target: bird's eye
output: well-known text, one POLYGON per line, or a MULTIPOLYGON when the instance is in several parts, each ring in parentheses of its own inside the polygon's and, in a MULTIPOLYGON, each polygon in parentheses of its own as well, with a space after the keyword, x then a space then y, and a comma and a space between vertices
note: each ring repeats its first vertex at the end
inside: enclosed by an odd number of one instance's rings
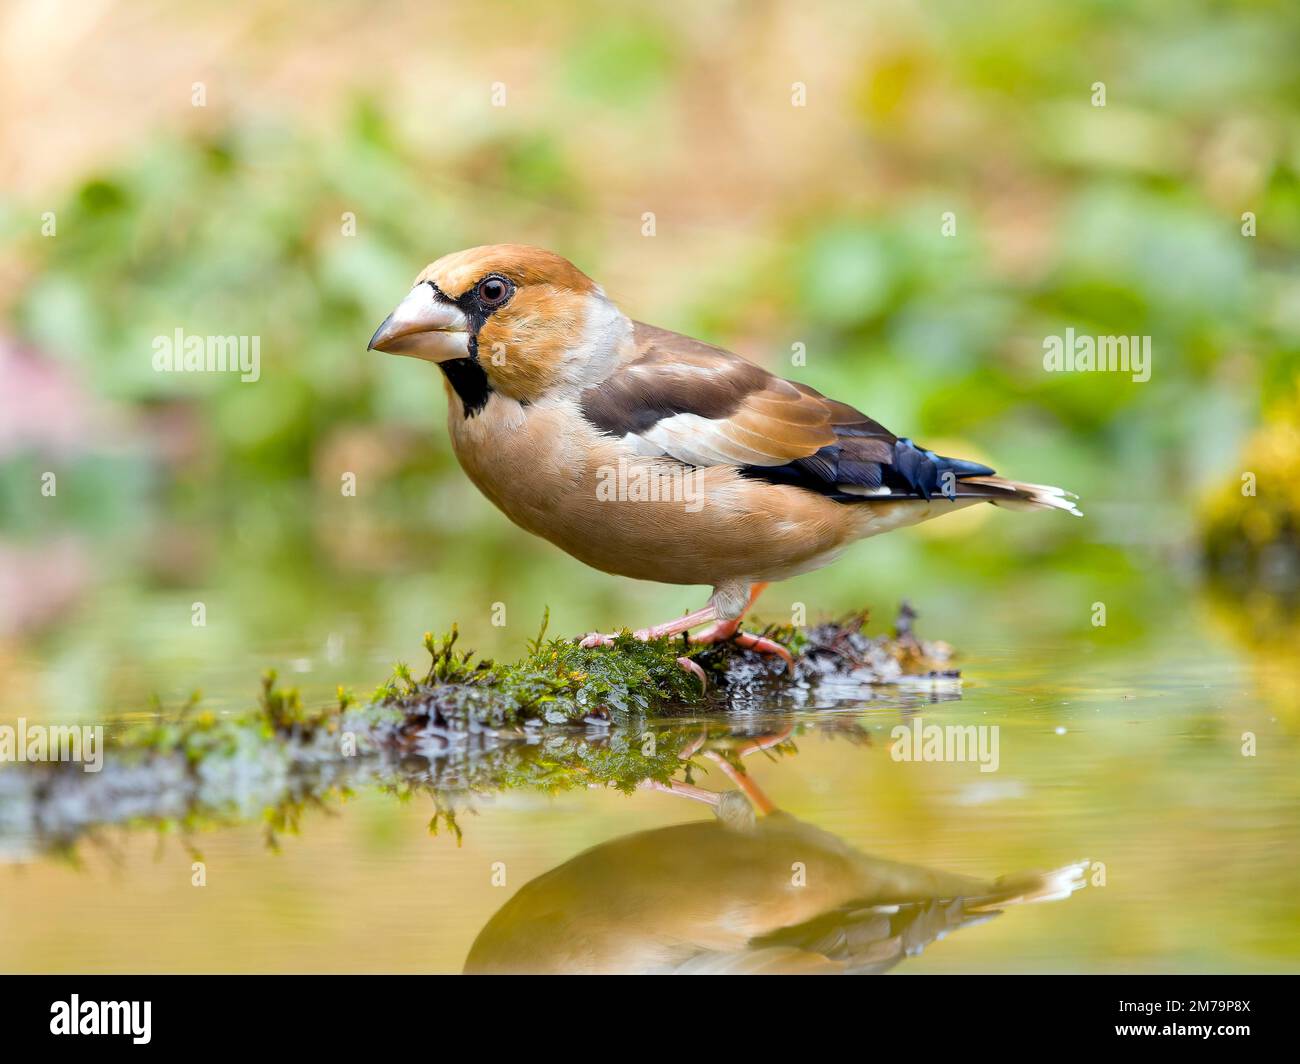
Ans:
POLYGON ((509 287, 506 281, 499 277, 488 277, 481 281, 478 287, 478 297, 481 303, 490 307, 496 306, 504 302, 509 293, 509 287))

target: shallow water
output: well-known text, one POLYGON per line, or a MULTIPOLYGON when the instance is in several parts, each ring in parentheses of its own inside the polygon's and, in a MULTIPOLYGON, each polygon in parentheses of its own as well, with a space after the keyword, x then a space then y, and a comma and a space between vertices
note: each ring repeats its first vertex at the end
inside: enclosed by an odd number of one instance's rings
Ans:
MULTIPOLYGON (((946 632, 922 619, 923 635, 948 637, 960 646, 961 684, 880 688, 844 702, 819 692, 798 712, 758 706, 732 719, 667 722, 674 734, 697 727, 704 745, 690 774, 694 791, 574 789, 551 795, 518 788, 455 798, 461 832, 429 833, 434 799, 419 789, 402 797, 371 785, 302 810, 289 830, 269 812, 190 834, 149 825, 103 828, 57 856, 35 839, 6 838, 0 911, 0 967, 12 971, 460 971, 481 933, 480 958, 504 968, 672 968, 688 955, 724 969, 754 955, 746 940, 823 915, 860 966, 909 971, 1294 971, 1300 961, 1300 748, 1294 631, 1261 630, 1243 605, 1180 590, 1170 581, 1162 621, 1137 632, 1060 631, 1026 618, 964 616, 946 632), (897 760, 892 729, 911 723, 997 727, 996 772, 975 761, 897 760), (1053 870, 1085 859, 1084 888, 1061 900, 951 908, 980 892, 943 879, 1053 870), (702 751, 728 751, 747 771, 742 778, 702 751), (191 885, 196 859, 205 865, 206 886, 191 885)), ((246 704, 252 657, 239 647, 220 658, 177 645, 104 674, 108 687, 176 689, 180 677, 198 670, 217 708, 246 704)), ((395 644, 389 636, 356 639, 334 655, 314 631, 272 649, 318 691, 340 673, 377 679, 395 644)), ((808 935, 769 946, 774 964, 800 970, 810 956, 808 935)), ((26 674, 68 684, 67 664, 26 674)), ((11 691, 4 718, 23 711, 11 691)))

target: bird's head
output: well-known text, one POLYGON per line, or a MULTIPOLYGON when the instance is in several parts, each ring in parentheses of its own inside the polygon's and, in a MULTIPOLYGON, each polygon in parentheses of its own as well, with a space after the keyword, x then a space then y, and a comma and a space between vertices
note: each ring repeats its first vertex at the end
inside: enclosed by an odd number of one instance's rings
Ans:
POLYGON ((557 388, 582 388, 603 378, 614 366, 621 348, 630 341, 631 325, 591 279, 561 256, 539 248, 520 245, 490 245, 449 254, 430 264, 419 274, 411 290, 370 339, 370 349, 416 357, 442 365, 452 380, 454 371, 468 367, 476 374, 481 370, 492 390, 517 400, 533 402, 557 388))

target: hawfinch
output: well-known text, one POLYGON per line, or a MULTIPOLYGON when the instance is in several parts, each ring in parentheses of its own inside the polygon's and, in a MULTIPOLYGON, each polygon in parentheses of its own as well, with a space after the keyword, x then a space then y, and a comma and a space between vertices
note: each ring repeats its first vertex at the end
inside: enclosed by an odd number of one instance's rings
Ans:
POLYGON ((602 843, 523 885, 478 934, 465 962, 466 973, 862 974, 885 971, 948 933, 989 919, 1012 905, 1064 899, 1085 886, 1086 860, 1047 873, 1026 873, 985 880, 887 860, 860 852, 836 836, 777 809, 739 763, 746 754, 769 748, 783 735, 751 739, 727 756, 700 743, 681 752, 685 759, 699 752, 715 763, 739 788, 718 793, 679 781, 642 785, 711 805, 717 818, 631 834, 602 843), (795 888, 792 871, 801 871, 802 882, 795 888))
MULTIPOLYGON (((828 565, 853 542, 977 504, 1079 513, 1067 491, 1004 479, 983 464, 938 455, 894 434, 853 407, 781 378, 731 352, 627 317, 595 282, 558 254, 530 246, 494 244, 449 254, 428 265, 370 341, 369 348, 437 363, 445 378, 451 446, 470 480, 514 522, 597 569, 634 578, 714 588, 705 608, 634 633, 641 638, 667 637, 713 622, 697 643, 728 639, 790 659, 782 647, 739 630, 740 620, 764 585, 828 565)), ((588 646, 612 639, 592 634, 588 646)))
POLYGON ((986 881, 862 854, 837 837, 785 813, 775 812, 742 831, 720 820, 692 822, 636 833, 598 845, 525 884, 491 919, 474 941, 463 970, 470 974, 861 974, 882 972, 956 930, 986 921, 1012 905, 1062 899, 1083 886, 1083 865, 986 881), (792 867, 806 867, 806 886, 792 888, 792 867))

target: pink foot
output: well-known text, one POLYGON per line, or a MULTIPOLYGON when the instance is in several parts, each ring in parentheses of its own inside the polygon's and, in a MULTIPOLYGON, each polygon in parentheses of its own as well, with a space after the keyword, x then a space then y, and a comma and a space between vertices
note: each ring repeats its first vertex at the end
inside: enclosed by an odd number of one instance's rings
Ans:
POLYGON ((740 630, 741 618, 730 620, 719 620, 706 629, 690 637, 691 641, 703 644, 710 644, 725 641, 731 638, 740 630))
POLYGON ((708 682, 707 677, 702 667, 696 662, 688 657, 683 656, 676 659, 679 666, 684 670, 696 676, 701 683, 702 693, 708 692, 708 682))
MULTIPOLYGON (((701 683, 702 693, 708 690, 707 676, 700 665, 688 657, 683 656, 676 659, 680 668, 696 677, 701 683)), ((617 635, 592 632, 581 639, 578 645, 584 648, 593 648, 599 646, 611 646, 617 635)), ((655 628, 640 630, 632 633, 633 637, 643 641, 677 633, 667 632, 660 630, 671 626, 666 625, 655 628)))
POLYGON ((743 632, 737 632, 733 639, 742 648, 751 649, 761 654, 775 655, 783 659, 786 673, 792 672, 794 668, 794 660, 792 655, 786 647, 766 637, 743 632))
POLYGON ((730 639, 742 648, 754 650, 759 653, 779 656, 785 661, 785 672, 791 672, 794 667, 794 660, 788 649, 768 638, 740 631, 740 619, 728 621, 719 621, 704 631, 690 637, 692 643, 710 644, 725 641, 730 639))
MULTIPOLYGON (((709 605, 668 622, 632 632, 633 637, 640 640, 648 640, 678 635, 700 625, 713 622, 707 630, 689 638, 690 642, 704 645, 731 639, 743 648, 781 657, 785 664, 785 672, 792 672, 794 665, 793 657, 787 649, 769 638, 740 632, 740 618, 718 621, 715 606, 709 605)), ((617 635, 592 632, 581 639, 578 644, 584 648, 612 645, 617 635)), ((688 657, 680 657, 677 664, 700 679, 703 688, 707 690, 707 678, 702 668, 688 657)), ((750 607, 766 584, 753 584, 746 610, 750 607)))
MULTIPOLYGON (((716 620, 716 612, 712 606, 708 606, 667 622, 631 632, 634 638, 645 641, 679 634, 699 625, 716 620)), ((611 645, 618 634, 604 634, 592 632, 583 638, 578 645, 586 648, 611 645)))

